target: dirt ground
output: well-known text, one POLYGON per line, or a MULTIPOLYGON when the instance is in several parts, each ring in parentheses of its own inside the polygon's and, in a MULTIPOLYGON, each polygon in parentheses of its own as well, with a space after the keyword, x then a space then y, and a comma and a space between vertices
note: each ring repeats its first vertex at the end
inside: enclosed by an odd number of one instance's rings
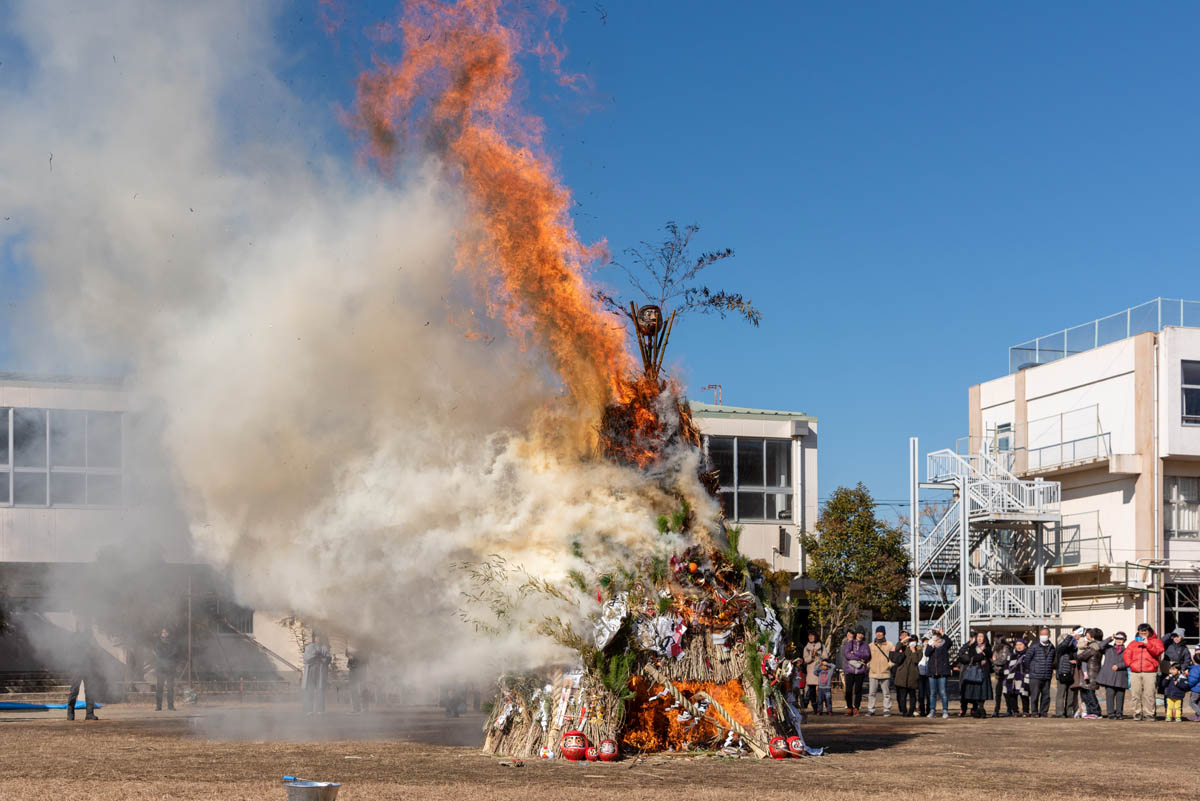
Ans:
POLYGON ((781 761, 659 755, 612 764, 527 761, 524 767, 508 767, 478 751, 481 719, 477 714, 448 721, 438 709, 408 708, 354 716, 338 710, 320 718, 306 718, 289 706, 275 706, 183 707, 177 712, 155 713, 146 707, 114 706, 100 711, 102 721, 68 723, 61 712, 0 713, 0 799, 108 800, 191 799, 234 801, 287 798, 280 779, 285 774, 344 783, 338 801, 413 799, 476 801, 519 799, 648 801, 785 798, 858 801, 877 795, 939 801, 989 797, 1128 799, 1130 783, 1158 796, 1162 786, 1188 788, 1189 767, 1200 752, 1200 724, 1012 719, 818 718, 805 727, 810 744, 827 746, 827 756, 781 761))

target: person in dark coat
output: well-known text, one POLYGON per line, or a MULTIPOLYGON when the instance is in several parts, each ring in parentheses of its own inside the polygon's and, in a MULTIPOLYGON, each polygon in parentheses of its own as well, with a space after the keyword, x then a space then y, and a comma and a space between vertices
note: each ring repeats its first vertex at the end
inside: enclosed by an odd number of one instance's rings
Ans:
POLYGON ((1129 686, 1128 667, 1123 660, 1126 638, 1125 632, 1119 632, 1102 641, 1103 659, 1097 681, 1106 690, 1106 717, 1117 721, 1124 718, 1123 712, 1125 693, 1129 686))
POLYGON ((1076 683, 1075 671, 1077 644, 1078 639, 1085 631, 1083 627, 1078 627, 1063 635, 1055 649, 1055 666, 1057 682, 1055 716, 1072 718, 1078 710, 1078 690, 1071 687, 1076 683))
POLYGON ((304 671, 302 681, 302 687, 304 691, 304 711, 306 715, 325 714, 325 691, 328 685, 329 669, 332 659, 331 651, 321 634, 314 633, 312 640, 305 648, 303 653, 304 663, 304 671))
POLYGON ((1055 673, 1055 647, 1050 640, 1050 630, 1044 627, 1039 630, 1037 640, 1031 643, 1025 652, 1025 665, 1029 680, 1031 714, 1035 717, 1048 717, 1050 706, 1052 681, 1055 673))
POLYGON ((1017 638, 1002 672, 1002 687, 1007 709, 1007 716, 1014 717, 1019 715, 1028 717, 1030 713, 1030 703, 1028 669, 1026 656, 1027 648, 1025 639, 1017 638))
POLYGON ((973 640, 961 649, 958 656, 958 663, 960 667, 960 695, 965 707, 959 716, 966 716, 965 705, 970 704, 970 712, 973 717, 982 718, 986 717, 984 706, 987 700, 991 700, 993 694, 991 682, 991 663, 992 647, 983 632, 977 632, 973 640), (970 675, 968 668, 977 667, 982 671, 982 681, 974 682, 965 680, 970 675))
POLYGON ((1103 656, 1103 635, 1100 629, 1094 628, 1086 631, 1080 642, 1076 655, 1076 666, 1080 697, 1085 709, 1083 717, 1087 719, 1098 719, 1100 715, 1100 707, 1096 694, 1099 687, 1098 679, 1102 670, 1103 656))
POLYGON ((1014 639, 1012 636, 1006 636, 997 640, 992 652, 992 667, 995 683, 994 695, 995 699, 995 705, 992 717, 1001 717, 1001 705, 1004 693, 1004 672, 1012 652, 1014 639))
POLYGON ((1183 630, 1178 628, 1169 634, 1165 642, 1165 647, 1162 660, 1170 665, 1174 665, 1180 668, 1181 672, 1186 673, 1190 665, 1191 659, 1190 651, 1182 639, 1183 630))
POLYGON ((84 623, 77 623, 76 632, 72 635, 71 676, 69 691, 66 703, 67 720, 75 720, 76 705, 82 684, 85 688, 86 714, 85 720, 98 720, 94 710, 100 693, 99 677, 95 659, 95 647, 92 637, 86 632, 84 623))
POLYGON ((174 689, 179 649, 177 643, 171 639, 167 629, 163 628, 160 633, 160 638, 154 643, 156 684, 155 689, 156 711, 162 711, 162 707, 165 685, 168 710, 174 711, 174 689))
POLYGON ((367 686, 367 659, 362 652, 357 650, 352 654, 348 655, 347 662, 349 685, 353 713, 369 712, 369 692, 367 686))
POLYGON ((922 657, 915 639, 910 637, 903 648, 898 648, 894 655, 899 657, 894 675, 894 681, 897 692, 900 716, 913 717, 916 711, 917 691, 922 679, 919 668, 919 663, 922 657))
POLYGON ((918 715, 922 717, 928 716, 930 711, 930 693, 929 680, 927 672, 928 657, 924 654, 929 641, 929 637, 921 637, 920 642, 916 645, 920 658, 918 665, 920 677, 918 688, 918 715))
POLYGON ((935 717, 938 697, 942 702, 942 718, 948 718, 948 698, 946 686, 951 670, 949 653, 951 645, 950 639, 941 631, 935 628, 928 633, 930 638, 925 650, 927 679, 929 683, 930 707, 929 718, 935 717))

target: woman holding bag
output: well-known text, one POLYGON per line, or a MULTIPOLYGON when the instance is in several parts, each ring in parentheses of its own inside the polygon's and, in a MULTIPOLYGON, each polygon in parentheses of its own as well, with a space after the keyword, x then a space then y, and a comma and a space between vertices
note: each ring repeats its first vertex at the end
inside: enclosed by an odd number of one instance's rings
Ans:
MULTIPOLYGON (((964 646, 957 659, 961 667, 960 676, 960 690, 962 701, 970 704, 972 717, 981 718, 986 717, 983 707, 993 696, 990 678, 990 671, 992 648, 984 632, 977 632, 972 640, 964 646)), ((965 708, 960 716, 966 716, 965 708)))

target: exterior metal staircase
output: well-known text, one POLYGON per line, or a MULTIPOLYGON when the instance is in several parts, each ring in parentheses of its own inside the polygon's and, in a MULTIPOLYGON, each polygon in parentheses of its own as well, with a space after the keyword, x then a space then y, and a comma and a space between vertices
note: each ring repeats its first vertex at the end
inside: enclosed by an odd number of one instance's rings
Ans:
POLYGON ((950 490, 953 501, 931 529, 918 535, 914 553, 915 575, 912 591, 913 623, 925 631, 937 626, 957 642, 976 629, 1022 628, 1055 621, 1061 614, 1061 587, 1044 584, 1044 565, 1039 561, 1045 549, 1029 540, 1040 542, 1046 524, 1060 521, 1061 485, 1057 482, 1018 479, 1006 466, 984 452, 964 456, 947 449, 928 454, 926 462, 927 488, 950 490), (1020 572, 1032 572, 1033 584, 1021 581, 1020 572))

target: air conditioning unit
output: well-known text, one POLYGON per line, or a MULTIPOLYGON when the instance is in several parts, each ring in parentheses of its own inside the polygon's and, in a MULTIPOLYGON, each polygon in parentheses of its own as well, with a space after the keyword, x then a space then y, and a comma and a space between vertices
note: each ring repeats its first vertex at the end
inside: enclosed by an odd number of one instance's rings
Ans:
POLYGON ((1145 591, 1148 586, 1146 582, 1135 579, 1131 579, 1127 581, 1128 588, 1132 590, 1145 591))

